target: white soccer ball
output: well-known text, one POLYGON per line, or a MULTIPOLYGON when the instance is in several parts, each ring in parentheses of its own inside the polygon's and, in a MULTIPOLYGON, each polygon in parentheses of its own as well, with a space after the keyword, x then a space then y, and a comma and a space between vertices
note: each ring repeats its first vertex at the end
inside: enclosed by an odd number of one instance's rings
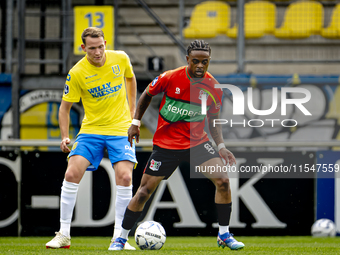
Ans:
POLYGON ((312 236, 319 237, 332 237, 336 235, 336 227, 332 220, 326 219, 319 219, 312 225, 311 232, 312 236))
POLYGON ((153 221, 145 221, 138 226, 135 232, 135 239, 136 243, 140 249, 145 250, 157 250, 161 249, 164 244, 166 240, 166 234, 164 229, 160 223, 153 221))

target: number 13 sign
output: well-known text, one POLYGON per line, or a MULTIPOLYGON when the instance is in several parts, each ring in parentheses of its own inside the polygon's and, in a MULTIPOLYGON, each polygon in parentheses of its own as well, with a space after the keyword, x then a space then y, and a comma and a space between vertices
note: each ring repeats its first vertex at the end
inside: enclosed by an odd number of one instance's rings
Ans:
POLYGON ((83 55, 86 53, 82 51, 81 46, 82 42, 81 35, 84 29, 88 27, 97 27, 103 30, 106 42, 106 49, 110 50, 114 50, 114 21, 113 6, 75 6, 74 9, 74 55, 83 55))

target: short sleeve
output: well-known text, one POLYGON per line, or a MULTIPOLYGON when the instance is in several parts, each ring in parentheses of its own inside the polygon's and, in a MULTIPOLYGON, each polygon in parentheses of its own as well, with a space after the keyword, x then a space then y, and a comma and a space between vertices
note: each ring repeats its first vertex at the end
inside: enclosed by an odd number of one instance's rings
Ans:
POLYGON ((125 53, 125 66, 126 66, 125 70, 124 77, 131 78, 134 76, 133 69, 129 56, 125 53))
POLYGON ((67 76, 64 88, 63 95, 63 100, 69 102, 78 102, 80 101, 81 91, 80 85, 75 74, 71 71, 70 71, 67 76))
POLYGON ((155 78, 148 86, 146 90, 146 93, 150 96, 154 96, 162 92, 164 92, 168 83, 169 77, 171 76, 171 72, 169 71, 167 72, 165 72, 155 78))

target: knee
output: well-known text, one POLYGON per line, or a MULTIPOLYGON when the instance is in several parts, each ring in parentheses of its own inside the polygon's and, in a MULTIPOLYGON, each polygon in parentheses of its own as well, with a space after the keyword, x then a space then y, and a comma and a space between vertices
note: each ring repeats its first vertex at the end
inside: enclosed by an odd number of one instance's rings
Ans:
POLYGON ((216 188, 220 191, 227 192, 230 190, 230 183, 229 178, 220 178, 216 180, 215 183, 216 188))
POLYGON ((75 183, 79 183, 82 177, 79 173, 79 172, 72 168, 68 168, 65 174, 65 180, 69 182, 75 183))
POLYGON ((118 177, 119 180, 116 180, 117 183, 119 183, 119 185, 126 186, 130 186, 132 183, 132 177, 130 172, 127 172, 120 174, 118 177))
POLYGON ((69 182, 74 182, 76 183, 77 178, 78 180, 77 176, 78 177, 76 173, 73 171, 71 171, 67 170, 65 174, 65 180, 69 182))
POLYGON ((136 195, 136 197, 138 201, 138 203, 142 204, 146 203, 150 196, 151 196, 152 192, 145 187, 141 187, 138 191, 136 195))

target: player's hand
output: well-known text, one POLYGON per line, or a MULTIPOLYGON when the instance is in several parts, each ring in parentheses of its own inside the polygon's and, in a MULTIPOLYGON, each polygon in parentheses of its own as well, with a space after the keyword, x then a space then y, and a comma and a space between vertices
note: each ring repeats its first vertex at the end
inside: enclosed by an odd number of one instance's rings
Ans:
POLYGON ((223 149, 220 149, 219 154, 221 158, 225 160, 225 165, 233 166, 231 165, 235 164, 236 166, 236 160, 232 152, 225 148, 221 148, 223 149))
POLYGON ((131 148, 133 145, 133 139, 136 139, 136 143, 140 142, 139 141, 140 130, 138 126, 134 125, 133 126, 132 124, 128 130, 128 140, 130 144, 131 148))
POLYGON ((71 151, 68 147, 67 145, 70 144, 71 140, 69 138, 65 138, 61 141, 60 148, 64 153, 69 153, 71 151))

